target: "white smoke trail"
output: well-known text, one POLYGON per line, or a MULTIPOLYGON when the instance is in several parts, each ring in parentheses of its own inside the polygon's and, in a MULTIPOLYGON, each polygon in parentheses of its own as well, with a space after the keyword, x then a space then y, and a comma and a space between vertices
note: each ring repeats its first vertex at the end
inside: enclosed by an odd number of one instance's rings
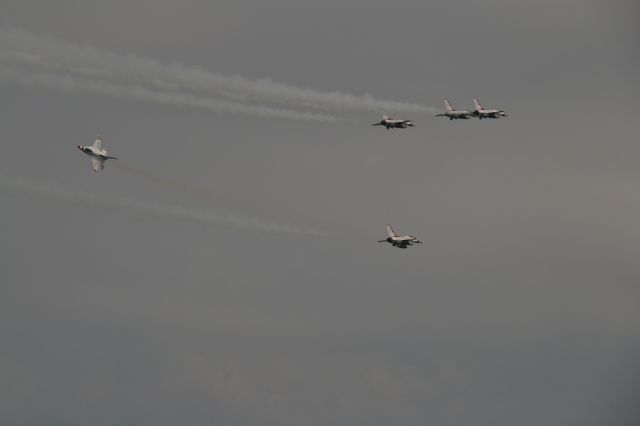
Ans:
POLYGON ((134 86, 124 86, 112 83, 101 81, 82 80, 70 75, 61 75, 44 72, 37 72, 25 73, 18 69, 2 68, 0 72, 0 81, 9 81, 25 87, 40 87, 65 93, 83 92, 128 100, 154 102, 155 103, 204 109, 219 112, 228 112, 236 114, 247 114, 267 118, 280 118, 296 120, 331 122, 340 121, 336 118, 325 114, 306 112, 301 112, 258 105, 251 105, 225 100, 199 97, 190 93, 153 91, 147 88, 134 86))
POLYGON ((137 200, 132 198, 98 195, 91 193, 75 191, 50 183, 39 183, 16 177, 0 176, 0 190, 7 192, 29 195, 35 197, 76 204, 88 207, 120 210, 120 209, 160 218, 176 219, 191 223, 225 227, 231 227, 242 230, 254 230, 282 234, 317 237, 330 237, 328 233, 320 230, 283 223, 266 221, 261 219, 240 217, 233 214, 225 214, 204 210, 192 209, 184 207, 137 200))
POLYGON ((314 109, 334 113, 351 111, 385 113, 401 112, 424 113, 433 112, 434 108, 411 103, 376 99, 369 95, 359 96, 338 92, 324 92, 275 82, 268 79, 252 80, 238 76, 230 77, 197 68, 174 64, 168 65, 155 60, 134 55, 114 53, 91 47, 34 35, 28 32, 13 28, 0 28, 0 64, 16 67, 26 73, 38 71, 53 75, 69 76, 93 82, 109 83, 113 85, 142 88, 156 92, 198 96, 204 99, 222 99, 233 102, 279 104, 293 107, 314 109))

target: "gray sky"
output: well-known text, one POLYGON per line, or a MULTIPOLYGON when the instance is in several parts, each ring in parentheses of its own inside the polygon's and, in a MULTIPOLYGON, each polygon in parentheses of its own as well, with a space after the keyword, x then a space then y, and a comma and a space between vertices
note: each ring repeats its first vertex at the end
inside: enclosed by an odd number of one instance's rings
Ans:
POLYGON ((209 1, 199 0, 26 1, 0 0, 0 95, 2 110, 0 173, 0 342, 0 419, 10 425, 478 425, 636 425, 640 420, 640 293, 637 254, 640 250, 639 127, 638 6, 630 1, 336 1, 209 1), (507 119, 459 122, 433 118, 446 95, 459 108, 470 108, 474 96, 511 114, 507 119), (103 174, 92 176, 89 162, 74 146, 91 143, 98 132, 119 162, 108 162, 103 174), (378 243, 388 222, 426 242, 405 252, 378 243), (417 122, 413 129, 388 131, 369 125, 390 111, 417 122))

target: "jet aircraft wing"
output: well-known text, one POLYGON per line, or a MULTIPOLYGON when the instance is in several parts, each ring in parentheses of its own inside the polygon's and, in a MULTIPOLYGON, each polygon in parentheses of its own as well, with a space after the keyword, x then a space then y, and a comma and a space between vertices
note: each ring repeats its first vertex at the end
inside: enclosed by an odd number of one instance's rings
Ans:
POLYGON ((93 172, 97 174, 98 172, 104 168, 104 161, 95 158, 91 158, 92 164, 93 172))
POLYGON ((102 137, 98 135, 92 146, 96 151, 101 151, 102 149, 102 137))

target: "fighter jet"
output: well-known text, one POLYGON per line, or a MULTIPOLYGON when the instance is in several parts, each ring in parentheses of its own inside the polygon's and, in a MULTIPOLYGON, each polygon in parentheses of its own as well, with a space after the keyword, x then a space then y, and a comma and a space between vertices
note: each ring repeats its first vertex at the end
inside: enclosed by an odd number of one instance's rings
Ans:
POLYGON ((384 114, 381 122, 373 123, 372 126, 384 126, 388 129, 393 128, 400 128, 415 127, 415 124, 410 120, 394 119, 384 114))
POLYGON ((104 168, 104 164, 106 160, 111 159, 118 159, 112 156, 108 156, 107 149, 102 149, 102 138, 99 134, 92 146, 86 146, 78 145, 77 148, 90 157, 92 162, 93 171, 94 175, 104 168))
POLYGON ((485 109, 480 103, 477 98, 473 98, 475 110, 471 113, 474 117, 478 117, 480 119, 487 118, 491 118, 496 119, 502 117, 507 117, 508 115, 503 110, 489 109, 485 109))
POLYGON ((398 236, 393 229, 391 225, 387 224, 386 227, 388 238, 381 240, 377 242, 387 242, 398 248, 405 249, 409 246, 416 244, 421 244, 422 242, 412 235, 398 236))
POLYGON ((441 114, 437 114, 436 117, 447 117, 451 120, 458 119, 468 119, 473 115, 469 111, 463 110, 459 111, 455 109, 449 101, 449 100, 445 98, 444 101, 446 112, 441 114))

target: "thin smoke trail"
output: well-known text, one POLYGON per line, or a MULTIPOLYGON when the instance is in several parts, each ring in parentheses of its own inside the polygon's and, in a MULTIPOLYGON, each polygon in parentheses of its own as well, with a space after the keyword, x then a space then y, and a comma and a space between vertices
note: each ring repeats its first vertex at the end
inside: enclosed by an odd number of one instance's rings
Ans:
POLYGON ((141 168, 133 166, 123 161, 118 161, 112 164, 113 166, 121 169, 134 176, 145 180, 159 186, 195 196, 197 198, 203 200, 210 200, 216 198, 216 195, 212 192, 204 188, 188 184, 153 173, 141 168))
MULTIPOLYGON (((134 176, 163 188, 176 191, 183 195, 187 195, 198 201, 208 203, 228 199, 228 195, 223 193, 217 193, 207 188, 189 183, 184 182, 165 176, 156 173, 140 167, 132 165, 127 162, 121 160, 111 164, 109 167, 116 167, 134 176)), ((358 226, 354 224, 346 225, 342 223, 332 223, 331 226, 332 231, 331 235, 339 235, 343 239, 362 240, 367 241, 371 241, 371 234, 366 230, 358 229, 358 226)))
POLYGON ((286 235, 320 237, 330 237, 329 233, 316 229, 283 223, 267 221, 257 218, 250 218, 242 217, 232 214, 225 214, 204 210, 193 209, 180 206, 164 204, 123 197, 116 197, 71 190, 61 186, 50 183, 38 183, 23 178, 0 176, 0 190, 13 193, 24 194, 34 197, 47 199, 96 208, 124 210, 158 218, 175 219, 190 223, 224 227, 230 227, 242 230, 255 230, 286 235))
POLYGON ((251 105, 220 99, 203 98, 189 93, 153 91, 147 88, 134 86, 124 86, 112 83, 101 81, 82 80, 75 77, 41 72, 24 73, 16 69, 5 68, 0 70, 0 81, 10 81, 25 87, 40 87, 65 93, 71 93, 82 92, 122 99, 138 101, 144 101, 174 106, 204 109, 219 112, 228 112, 236 114, 247 114, 267 118, 279 118, 308 121, 335 122, 340 120, 329 115, 309 112, 301 112, 258 105, 251 105))
POLYGON ((237 202, 238 198, 234 192, 232 197, 230 197, 230 192, 217 192, 205 187, 181 181, 168 176, 159 174, 121 160, 113 163, 108 167, 116 167, 137 178, 142 179, 166 190, 172 190, 182 195, 186 195, 197 201, 206 203, 209 205, 219 205, 222 203, 226 205, 230 202, 237 202))
POLYGON ((397 112, 426 113, 433 112, 433 108, 417 104, 377 99, 369 95, 360 96, 341 92, 326 92, 279 83, 266 79, 253 80, 238 76, 226 76, 198 68, 175 64, 164 64, 156 60, 128 54, 121 54, 102 50, 97 48, 39 36, 19 29, 0 27, 0 64, 17 67, 26 73, 38 71, 56 75, 69 76, 93 82, 109 83, 127 87, 132 86, 154 91, 196 95, 206 99, 216 99, 244 103, 261 103, 286 105, 290 107, 313 109, 332 113, 341 112, 397 112))

